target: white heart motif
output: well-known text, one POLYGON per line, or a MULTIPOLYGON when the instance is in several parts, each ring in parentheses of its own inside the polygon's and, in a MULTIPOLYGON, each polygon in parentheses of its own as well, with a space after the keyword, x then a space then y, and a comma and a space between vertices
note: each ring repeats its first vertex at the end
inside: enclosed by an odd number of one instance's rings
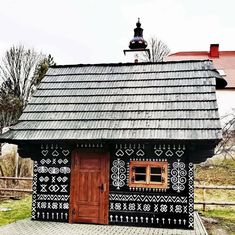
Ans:
POLYGON ((59 154, 57 150, 55 150, 52 152, 52 156, 55 157, 59 156, 59 154))
POLYGON ((170 150, 169 150, 164 154, 168 157, 171 156, 169 157, 173 156, 173 152, 170 150))
POLYGON ((42 150, 41 152, 44 157, 48 154, 48 150, 42 150))
POLYGON ((143 150, 139 149, 136 154, 138 156, 144 156, 145 154, 143 150))
POLYGON ((132 149, 126 149, 125 152, 126 152, 129 157, 134 151, 133 149, 132 149))
POLYGON ((69 154, 69 150, 63 150, 62 152, 64 156, 67 156, 69 154))
POLYGON ((161 149, 157 149, 156 151, 155 149, 155 154, 159 157, 163 152, 161 149))
POLYGON ((124 156, 124 152, 120 149, 116 152, 116 156, 120 157, 118 156, 124 156))
POLYGON ((177 150, 176 153, 178 157, 181 157, 184 153, 184 151, 182 150, 177 150))

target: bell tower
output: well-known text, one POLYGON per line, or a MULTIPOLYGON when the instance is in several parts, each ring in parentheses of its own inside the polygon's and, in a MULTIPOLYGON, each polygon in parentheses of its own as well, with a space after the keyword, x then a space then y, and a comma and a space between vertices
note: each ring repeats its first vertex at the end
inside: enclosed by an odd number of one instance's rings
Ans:
MULTIPOLYGON (((137 52, 142 52, 146 51, 148 54, 150 59, 150 53, 149 49, 146 49, 147 45, 148 45, 146 41, 144 40, 143 35, 143 28, 141 28, 140 18, 138 18, 138 22, 136 24, 136 28, 134 30, 134 35, 133 39, 129 42, 129 50, 123 50, 123 51, 126 56, 126 52, 135 52, 137 56, 137 52)), ((135 59, 135 62, 138 62, 138 59, 135 59)))

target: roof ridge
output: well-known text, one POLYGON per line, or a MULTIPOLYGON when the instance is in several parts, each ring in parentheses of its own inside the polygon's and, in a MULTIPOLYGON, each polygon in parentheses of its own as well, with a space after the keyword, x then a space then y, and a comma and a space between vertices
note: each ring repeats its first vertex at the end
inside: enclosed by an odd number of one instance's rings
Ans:
POLYGON ((55 65, 49 67, 51 68, 56 68, 73 67, 81 67, 98 66, 114 66, 112 67, 121 66, 131 66, 148 65, 162 64, 179 63, 187 63, 191 62, 193 63, 198 62, 213 61, 208 59, 204 59, 202 60, 192 60, 184 61, 186 60, 178 61, 171 61, 153 62, 145 62, 131 63, 133 62, 124 63, 120 62, 116 63, 105 63, 83 64, 73 64, 55 65))

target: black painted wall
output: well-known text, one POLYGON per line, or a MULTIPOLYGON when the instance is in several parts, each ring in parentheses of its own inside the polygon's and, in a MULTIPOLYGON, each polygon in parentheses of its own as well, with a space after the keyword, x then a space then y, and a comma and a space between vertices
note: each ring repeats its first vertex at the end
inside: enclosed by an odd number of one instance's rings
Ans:
POLYGON ((36 220, 57 221, 64 222, 68 221, 69 211, 69 195, 70 179, 71 151, 68 149, 58 145, 49 144, 47 145, 41 145, 40 153, 37 157, 37 159, 34 163, 33 191, 32 198, 32 219, 36 220))
POLYGON ((189 228, 193 229, 193 204, 194 200, 193 179, 193 164, 188 162, 188 157, 189 153, 186 146, 181 144, 174 145, 162 144, 117 144, 111 147, 110 176, 110 192, 109 196, 110 200, 109 205, 109 223, 119 225, 144 226, 156 227, 179 228, 189 228), (129 175, 129 163, 131 160, 150 161, 168 161, 168 189, 163 189, 130 188, 128 185, 129 175))
MULTIPOLYGON (((122 144, 115 144, 108 147, 110 151, 110 182, 109 205, 109 224, 137 226, 176 228, 186 228, 193 229, 194 217, 194 197, 193 174, 193 164, 188 162, 189 153, 186 146, 181 144, 128 144, 122 144), (131 188, 128 186, 129 174, 129 163, 131 160, 148 161, 168 161, 168 189, 163 189, 131 188)), ((36 157, 34 167, 32 213, 32 219, 37 220, 55 221, 68 222, 69 210, 71 158, 71 148, 54 144, 43 144, 40 148, 36 157)), ((85 147, 89 148, 89 144, 85 147)))

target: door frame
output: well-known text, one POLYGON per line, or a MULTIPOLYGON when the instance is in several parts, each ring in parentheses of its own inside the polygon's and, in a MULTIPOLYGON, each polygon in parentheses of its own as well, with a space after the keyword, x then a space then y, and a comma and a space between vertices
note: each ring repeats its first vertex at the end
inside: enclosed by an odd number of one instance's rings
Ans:
POLYGON ((72 152, 71 159, 71 164, 70 185, 70 195, 69 216, 69 223, 74 223, 73 218, 74 201, 77 193, 78 187, 79 186, 75 187, 74 186, 73 182, 76 181, 76 177, 79 173, 79 169, 75 166, 76 162, 79 162, 74 158, 79 158, 79 153, 87 154, 89 158, 89 153, 98 153, 102 154, 103 161, 101 163, 103 168, 104 175, 104 179, 106 183, 106 190, 101 194, 105 194, 101 197, 100 202, 100 207, 103 207, 103 215, 101 210, 100 209, 98 224, 108 224, 109 208, 109 177, 110 159, 110 155, 108 151, 103 149, 76 149, 72 152))

